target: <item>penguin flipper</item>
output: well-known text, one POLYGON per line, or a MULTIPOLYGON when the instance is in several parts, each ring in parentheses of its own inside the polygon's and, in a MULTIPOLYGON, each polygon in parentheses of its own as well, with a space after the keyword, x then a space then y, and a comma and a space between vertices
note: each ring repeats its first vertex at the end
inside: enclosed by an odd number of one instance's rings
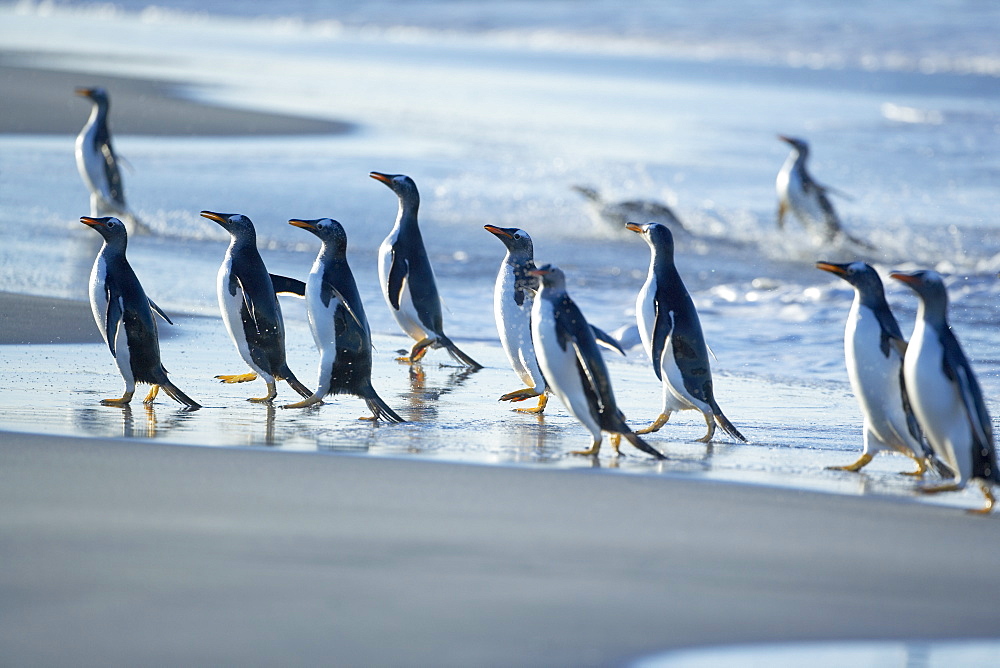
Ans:
POLYGON ((174 325, 174 324, 162 309, 150 299, 147 298, 149 305, 153 312, 161 317, 165 321, 169 324, 174 325))
POLYGON ((111 200, 122 207, 126 207, 123 186, 117 157, 110 143, 110 136, 99 137, 100 147, 100 152, 104 159, 104 169, 108 190, 107 194, 111 200))
POLYGON ((358 326, 364 331, 368 332, 368 326, 357 315, 343 295, 331 282, 323 280, 321 287, 321 298, 324 305, 329 307, 331 299, 336 299, 351 317, 358 326))
POLYGON ((665 353, 665 344, 673 329, 673 319, 669 313, 663 313, 660 304, 660 300, 656 299, 654 303, 654 319, 651 346, 651 357, 653 361, 654 371, 658 379, 662 381, 662 358, 665 353))
POLYGON ((593 325, 590 325, 591 330, 594 335, 595 339, 598 344, 610 349, 618 352, 623 356, 627 356, 626 352, 615 338, 599 328, 593 325))
POLYGON ((941 340, 944 351, 944 372, 957 386, 963 403, 972 438, 973 471, 972 476, 1000 482, 1000 471, 997 466, 991 419, 985 406, 980 387, 966 358, 958 342, 950 330, 945 330, 941 340))
POLYGON ((288 294, 304 298, 306 286, 304 282, 297 279, 282 276, 273 274, 269 274, 274 288, 275 294, 288 294))
POLYGON ((105 315, 105 336, 111 353, 113 357, 117 358, 116 347, 116 342, 117 334, 123 320, 123 307, 121 295, 115 290, 113 290, 108 286, 106 292, 108 299, 107 311, 105 315))
POLYGON ((391 253, 391 259, 387 283, 387 295, 391 305, 397 312, 400 308, 400 298, 404 287, 404 283, 409 271, 408 262, 403 258, 393 249, 391 253))

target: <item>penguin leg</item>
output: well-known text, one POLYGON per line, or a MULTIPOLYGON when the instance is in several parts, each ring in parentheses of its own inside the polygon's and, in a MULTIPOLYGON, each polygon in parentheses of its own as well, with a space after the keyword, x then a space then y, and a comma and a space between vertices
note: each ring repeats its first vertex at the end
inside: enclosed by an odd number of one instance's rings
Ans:
POLYGON ((499 397, 499 401, 506 401, 517 402, 526 400, 540 395, 540 393, 534 388, 525 388, 507 393, 499 397))
POLYGON ((542 414, 548 402, 548 394, 543 393, 538 395, 539 399, 538 404, 532 408, 515 408, 515 412, 521 412, 535 414, 542 414))
POLYGON ((922 459, 912 455, 907 455, 917 464, 917 470, 913 471, 906 471, 900 473, 902 475, 922 478, 928 469, 926 462, 922 459))
POLYGON ((869 453, 863 453, 854 463, 841 466, 829 466, 825 468, 828 470, 840 470, 844 471, 857 472, 866 465, 873 459, 873 455, 869 453))
POLYGON ((229 375, 218 375, 214 377, 224 383, 230 384, 248 382, 256 380, 258 376, 255 372, 250 372, 252 373, 229 375))
POLYGON ((284 409, 289 409, 302 408, 323 403, 322 398, 315 394, 310 397, 294 403, 281 406, 284 409))
POLYGON ((414 344, 408 357, 401 357, 397 358, 397 361, 407 362, 411 364, 420 361, 426 354, 430 348, 436 341, 436 339, 425 338, 414 344))
POLYGON ((575 451, 571 451, 571 454, 586 456, 594 456, 598 455, 600 450, 602 439, 600 435, 598 435, 593 440, 591 447, 585 450, 575 451))
POLYGON ((923 494, 933 494, 951 491, 959 491, 965 486, 957 482, 950 482, 937 485, 930 485, 919 487, 918 491, 923 494))
POLYGON ((669 420, 671 414, 670 410, 660 414, 654 422, 647 427, 635 431, 636 434, 645 434, 655 432, 664 426, 669 420))
POLYGON ((248 401, 256 403, 271 403, 277 395, 276 384, 276 380, 269 380, 271 381, 266 381, 268 393, 266 397, 249 398, 248 401))
POLYGON ((715 416, 710 412, 703 414, 708 428, 706 434, 701 438, 696 440, 699 442, 706 443, 711 442, 716 429, 715 420, 715 416))
POLYGON ((983 508, 977 509, 971 509, 967 512, 971 514, 989 514, 992 510, 996 501, 995 497, 992 492, 991 486, 988 481, 977 479, 977 481, 986 499, 986 504, 983 508))
POLYGON ((621 456, 620 449, 621 437, 621 433, 614 433, 610 435, 610 442, 616 456, 621 456))
POLYGON ((777 218, 777 226, 779 230, 784 230, 784 220, 788 210, 788 207, 784 199, 780 200, 776 216, 777 218))
POLYGON ((115 399, 104 399, 100 401, 101 405, 108 406, 124 406, 128 405, 132 398, 134 393, 134 388, 133 390, 125 391, 122 397, 115 399))
POLYGON ((160 390, 160 386, 157 384, 153 384, 145 398, 143 399, 143 403, 147 405, 153 403, 160 390))

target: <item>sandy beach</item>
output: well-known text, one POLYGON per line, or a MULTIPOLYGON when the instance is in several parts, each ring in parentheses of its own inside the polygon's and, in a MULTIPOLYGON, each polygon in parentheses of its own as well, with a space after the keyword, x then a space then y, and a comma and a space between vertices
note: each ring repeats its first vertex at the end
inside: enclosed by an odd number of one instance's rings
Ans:
MULTIPOLYGON (((1000 635, 995 592, 1000 590, 998 517, 970 517, 959 508, 916 499, 900 458, 881 457, 863 477, 823 471, 823 465, 845 462, 841 433, 860 449, 859 418, 846 389, 787 386, 724 375, 718 390, 728 413, 756 442, 749 446, 692 444, 704 426, 687 414, 655 438, 674 459, 663 469, 632 453, 619 462, 567 458, 584 433, 556 404, 544 419, 516 417, 490 399, 513 382, 495 340, 462 341, 488 368, 458 383, 453 369, 432 367, 420 379, 386 360, 408 340, 379 332, 378 388, 415 423, 387 429, 357 422, 357 403, 295 413, 247 405, 247 386, 219 386, 211 374, 237 371, 238 359, 218 322, 188 313, 162 348, 173 378, 195 397, 209 397, 204 410, 182 415, 166 398, 154 408, 102 409, 97 401, 120 390, 120 381, 84 302, 0 291, 0 395, 8 415, 0 426, 0 659, 3 665, 260 665, 615 666, 667 650, 738 644, 800 641, 994 639, 1000 635), (502 465, 435 461, 433 448, 445 440, 467 441, 468 459, 502 465), (214 433, 212 443, 190 442, 191 434, 214 433)), ((114 86, 114 130, 124 135, 241 137, 350 134, 353 124, 201 105, 184 98, 181 84, 99 74, 83 75, 32 67, 17 53, 0 53, 0 134, 74 135, 87 111, 71 89, 83 83, 114 86)), ((623 403, 650 411, 648 368, 622 364, 614 369, 623 403)), ((315 354, 300 307, 291 306, 289 358, 312 382, 315 354)), ((979 496, 970 492, 954 504, 975 507, 979 496)))

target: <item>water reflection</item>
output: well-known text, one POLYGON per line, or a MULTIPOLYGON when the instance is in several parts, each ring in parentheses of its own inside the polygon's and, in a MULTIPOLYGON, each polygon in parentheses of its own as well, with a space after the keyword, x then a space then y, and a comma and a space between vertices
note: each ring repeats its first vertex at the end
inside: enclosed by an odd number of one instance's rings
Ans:
POLYGON ((413 422, 429 422, 437 420, 439 409, 438 401, 442 397, 453 392, 464 384, 478 369, 440 365, 439 369, 449 369, 450 373, 445 378, 434 383, 428 383, 422 363, 416 362, 409 366, 410 391, 406 398, 408 406, 405 410, 407 420, 413 422))

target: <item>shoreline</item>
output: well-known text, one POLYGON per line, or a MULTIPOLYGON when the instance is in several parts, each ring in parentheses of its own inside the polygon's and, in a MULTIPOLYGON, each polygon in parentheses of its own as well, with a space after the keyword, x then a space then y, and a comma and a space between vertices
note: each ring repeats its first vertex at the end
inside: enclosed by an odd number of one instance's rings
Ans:
POLYGON ((108 89, 112 103, 110 122, 113 135, 194 136, 345 135, 356 129, 351 123, 268 113, 211 105, 187 99, 180 92, 180 83, 93 73, 68 72, 45 67, 31 67, 25 54, 0 50, 0 122, 0 134, 78 134, 90 114, 90 102, 75 95, 74 89, 83 86, 102 86, 108 89))
POLYGON ((823 640, 989 638, 998 636, 993 593, 1000 581, 992 560, 1000 540, 982 521, 942 508, 712 482, 347 456, 170 446, 121 440, 0 434, 0 484, 4 603, 6 623, 0 630, 8 660, 23 662, 139 663, 170 655, 175 662, 268 662, 421 665, 615 665, 665 650, 706 645, 823 640))

